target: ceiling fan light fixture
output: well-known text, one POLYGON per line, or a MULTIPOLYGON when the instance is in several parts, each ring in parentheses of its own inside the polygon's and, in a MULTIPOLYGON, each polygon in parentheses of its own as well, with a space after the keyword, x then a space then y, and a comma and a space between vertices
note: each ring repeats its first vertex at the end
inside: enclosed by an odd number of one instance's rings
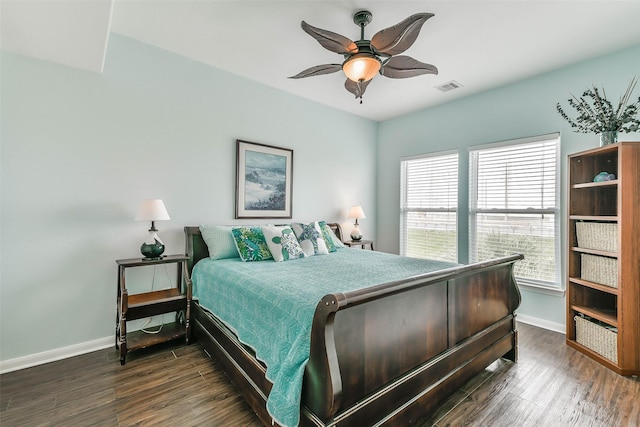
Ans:
POLYGON ((345 61, 342 66, 343 71, 347 78, 355 82, 365 82, 371 80, 379 71, 381 67, 381 62, 376 56, 366 53, 359 53, 352 56, 345 61))
POLYGON ((345 89, 362 102, 362 98, 369 84, 373 78, 378 73, 387 78, 401 79, 426 74, 438 74, 437 68, 430 64, 423 63, 409 56, 400 55, 413 45, 424 22, 435 15, 431 13, 421 13, 413 14, 396 25, 380 30, 370 39, 365 39, 364 30, 366 25, 370 23, 373 17, 370 11, 362 10, 354 13, 353 22, 360 27, 360 39, 356 41, 350 39, 337 33, 312 26, 304 21, 300 22, 303 31, 310 35, 325 49, 343 56, 342 64, 336 63, 317 65, 306 69, 291 78, 296 79, 333 73, 342 70, 347 78, 344 84, 345 89))

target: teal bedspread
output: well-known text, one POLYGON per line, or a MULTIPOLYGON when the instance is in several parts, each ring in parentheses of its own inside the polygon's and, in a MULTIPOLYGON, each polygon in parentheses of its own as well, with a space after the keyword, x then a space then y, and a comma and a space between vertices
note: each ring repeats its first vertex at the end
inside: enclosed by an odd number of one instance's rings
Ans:
POLYGON ((302 380, 310 349, 310 336, 313 316, 317 304, 324 295, 337 292, 345 292, 369 286, 402 279, 427 272, 451 267, 457 264, 404 257, 354 248, 345 248, 326 255, 320 255, 283 262, 264 261, 258 262, 243 262, 238 258, 215 260, 208 258, 201 260, 193 270, 193 296, 199 299, 201 305, 213 313, 230 327, 237 335, 240 341, 254 349, 256 357, 267 365, 266 377, 274 384, 267 402, 267 409, 275 421, 284 426, 290 427, 298 425, 299 421, 302 380))

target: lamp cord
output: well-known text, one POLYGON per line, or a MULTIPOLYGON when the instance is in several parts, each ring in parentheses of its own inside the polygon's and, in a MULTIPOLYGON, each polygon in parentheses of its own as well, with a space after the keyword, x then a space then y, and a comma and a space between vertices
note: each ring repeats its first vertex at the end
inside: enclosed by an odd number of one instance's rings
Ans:
MULTIPOLYGON (((144 333, 149 334, 155 334, 160 333, 164 325, 164 321, 156 330, 150 330, 145 328, 150 324, 154 317, 154 316, 147 318, 145 322, 142 326, 140 330, 144 333)), ((152 282, 151 287, 151 291, 153 291, 155 286, 156 266, 154 266, 153 271, 152 282)), ((166 264, 164 264, 164 270, 168 280, 171 284, 171 279, 168 273, 166 264)))

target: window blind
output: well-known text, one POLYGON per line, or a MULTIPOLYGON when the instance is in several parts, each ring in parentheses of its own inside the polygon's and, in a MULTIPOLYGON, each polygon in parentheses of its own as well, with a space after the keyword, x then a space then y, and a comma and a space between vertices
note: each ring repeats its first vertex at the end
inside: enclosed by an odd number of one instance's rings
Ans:
POLYGON ((560 287, 559 246, 558 157, 559 135, 554 134, 524 140, 512 141, 495 146, 470 150, 469 177, 469 205, 470 261, 479 261, 515 253, 522 253, 525 259, 515 264, 515 275, 521 281, 553 287, 560 287))
POLYGON ((401 255, 422 258, 426 258, 457 262, 457 210, 458 188, 458 152, 424 156, 401 160, 401 214, 400 251, 401 255))

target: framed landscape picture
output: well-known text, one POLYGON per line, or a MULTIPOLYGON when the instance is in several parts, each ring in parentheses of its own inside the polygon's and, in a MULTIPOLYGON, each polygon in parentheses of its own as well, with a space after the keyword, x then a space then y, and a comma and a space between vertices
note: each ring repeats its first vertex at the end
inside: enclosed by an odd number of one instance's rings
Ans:
POLYGON ((293 150, 245 141, 237 140, 236 214, 235 218, 292 218, 292 182, 293 150))

